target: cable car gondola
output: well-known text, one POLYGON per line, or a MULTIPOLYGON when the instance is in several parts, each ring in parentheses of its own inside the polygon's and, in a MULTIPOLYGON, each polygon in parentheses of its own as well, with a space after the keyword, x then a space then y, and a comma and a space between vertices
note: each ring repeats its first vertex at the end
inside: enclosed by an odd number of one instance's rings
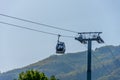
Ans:
POLYGON ((65 43, 64 42, 60 42, 59 39, 60 35, 58 35, 58 41, 56 47, 56 53, 59 54, 64 54, 66 49, 65 47, 65 43))

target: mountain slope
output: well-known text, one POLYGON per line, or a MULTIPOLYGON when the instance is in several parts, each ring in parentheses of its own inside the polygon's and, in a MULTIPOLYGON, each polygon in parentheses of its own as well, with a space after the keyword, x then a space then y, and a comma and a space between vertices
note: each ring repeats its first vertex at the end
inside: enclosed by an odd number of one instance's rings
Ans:
MULTIPOLYGON (((86 80, 86 73, 87 53, 85 50, 84 52, 72 53, 67 54, 63 55, 53 55, 41 61, 37 62, 33 64, 31 64, 23 68, 18 69, 10 71, 9 71, 5 73, 0 74, 0 80, 12 80, 17 77, 20 72, 25 71, 29 69, 35 69, 43 72, 49 76, 54 75, 61 80, 86 80)), ((92 51, 92 80, 119 80, 120 64, 120 46, 106 46, 99 48, 95 49, 95 51, 92 51)))

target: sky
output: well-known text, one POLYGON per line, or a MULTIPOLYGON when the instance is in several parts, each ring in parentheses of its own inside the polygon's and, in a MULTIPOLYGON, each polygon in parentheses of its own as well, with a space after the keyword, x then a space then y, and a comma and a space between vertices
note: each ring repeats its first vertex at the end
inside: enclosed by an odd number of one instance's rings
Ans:
MULTIPOLYGON (((120 0, 0 0, 0 14, 4 14, 12 16, 29 20, 37 22, 55 26, 61 28, 72 30, 79 32, 94 32, 98 31, 103 32, 101 35, 105 42, 104 44, 98 44, 97 42, 93 42, 93 48, 95 48, 106 45, 120 45, 120 36, 119 38, 120 30, 120 0)), ((3 72, 14 69, 23 67, 36 62, 40 60, 42 60, 52 55, 55 55, 55 48, 57 41, 57 36, 50 35, 37 32, 24 29, 17 28, 13 26, 10 26, 3 24, 0 23, 0 71, 3 72)), ((49 28, 42 26, 29 23, 22 21, 11 19, 6 17, 0 16, 0 21, 1 21, 18 25, 24 26, 26 27, 53 33, 71 36, 77 36, 77 34, 55 29, 49 28)), ((87 50, 87 45, 79 44, 81 43, 77 41, 73 38, 67 38, 61 37, 60 40, 65 42, 66 46, 66 53, 72 53, 87 50)))

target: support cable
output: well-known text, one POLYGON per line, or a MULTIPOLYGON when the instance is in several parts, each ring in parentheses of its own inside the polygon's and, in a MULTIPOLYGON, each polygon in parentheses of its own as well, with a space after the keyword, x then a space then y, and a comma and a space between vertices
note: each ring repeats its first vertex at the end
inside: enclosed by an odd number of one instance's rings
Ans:
POLYGON ((20 18, 11 16, 4 14, 0 14, 2 16, 7 17, 18 20, 31 23, 38 25, 40 25, 46 27, 53 28, 54 29, 61 30, 74 33, 80 33, 72 30, 70 30, 61 28, 50 25, 37 22, 35 22, 33 21, 20 18))
MULTIPOLYGON (((25 29, 38 32, 45 33, 46 34, 58 36, 60 34, 50 33, 52 32, 47 32, 40 30, 30 28, 18 25, 5 22, 0 21, 1 24, 9 25, 12 26, 25 29)), ((75 37, 71 36, 61 35, 61 37, 73 38, 75 37)))

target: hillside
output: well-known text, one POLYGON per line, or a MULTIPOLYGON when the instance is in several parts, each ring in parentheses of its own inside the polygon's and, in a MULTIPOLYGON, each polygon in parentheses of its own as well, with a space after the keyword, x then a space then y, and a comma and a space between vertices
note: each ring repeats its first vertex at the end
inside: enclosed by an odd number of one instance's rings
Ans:
MULTIPOLYGON (((43 72, 49 76, 54 75, 61 80, 86 80, 86 74, 87 52, 85 51, 83 52, 74 53, 70 53, 63 55, 53 55, 41 61, 39 61, 33 64, 31 64, 23 68, 13 70, 0 74, 0 80, 12 80, 17 77, 20 72, 25 71, 29 69, 33 69, 38 70, 43 72)), ((119 80, 120 78, 120 46, 106 46, 98 48, 93 51, 92 52, 92 80, 119 80)))

